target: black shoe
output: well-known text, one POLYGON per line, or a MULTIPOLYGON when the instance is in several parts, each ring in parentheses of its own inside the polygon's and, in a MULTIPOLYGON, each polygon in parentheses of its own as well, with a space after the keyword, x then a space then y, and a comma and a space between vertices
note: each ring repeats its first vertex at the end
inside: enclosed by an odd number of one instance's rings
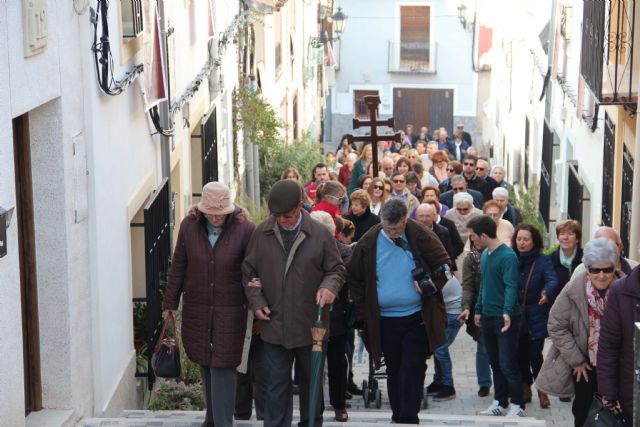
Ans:
POLYGON ((570 397, 562 397, 558 399, 562 402, 568 403, 566 402, 571 402, 572 400, 572 398, 570 397))
POLYGON ((348 386, 347 391, 353 395, 362 395, 363 393, 363 391, 354 383, 352 382, 348 384, 348 386))
POLYGON ((438 392, 433 398, 434 401, 445 401, 453 399, 456 397, 456 392, 454 387, 452 386, 441 385, 439 390, 438 392))
POLYGON ((428 386, 426 388, 426 392, 427 396, 433 396, 437 395, 442 387, 444 387, 443 385, 434 383, 433 382, 428 386))
POLYGON ((487 387, 483 386, 481 387, 480 387, 477 393, 479 397, 485 397, 489 395, 490 391, 490 387, 487 387))

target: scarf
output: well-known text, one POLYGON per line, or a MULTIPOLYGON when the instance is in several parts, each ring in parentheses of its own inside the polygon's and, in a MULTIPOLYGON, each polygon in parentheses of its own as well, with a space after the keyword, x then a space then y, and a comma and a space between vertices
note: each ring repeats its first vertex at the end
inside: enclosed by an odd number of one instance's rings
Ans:
POLYGON ((593 286, 589 277, 587 275, 586 288, 586 297, 588 308, 588 323, 589 327, 588 348, 589 361, 592 366, 596 367, 598 345, 600 330, 600 320, 604 312, 608 294, 608 288, 604 298, 601 297, 597 289, 593 286))
POLYGON ((569 273, 572 273, 572 264, 577 252, 577 246, 570 257, 567 257, 564 252, 561 248, 557 249, 559 250, 559 258, 561 265, 562 265, 569 270, 569 273))

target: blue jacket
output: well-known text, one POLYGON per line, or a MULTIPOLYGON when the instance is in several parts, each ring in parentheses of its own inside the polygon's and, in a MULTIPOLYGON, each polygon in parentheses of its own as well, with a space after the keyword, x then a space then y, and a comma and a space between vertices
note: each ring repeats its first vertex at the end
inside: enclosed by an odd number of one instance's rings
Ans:
MULTIPOLYGON (((469 147, 469 143, 465 140, 464 139, 461 143, 460 147, 461 151, 461 158, 456 160, 463 162, 465 154, 469 147)), ((456 153, 456 147, 455 140, 451 140, 447 142, 446 148, 450 154, 455 157, 456 153)))
POLYGON ((526 282, 532 267, 534 260, 537 259, 527 291, 526 300, 526 319, 529 332, 529 340, 536 340, 543 339, 548 336, 547 329, 548 317, 552 302, 557 295, 559 288, 558 280, 551 260, 551 258, 536 251, 535 252, 523 253, 519 253, 519 304, 522 306, 524 302, 524 293, 526 282), (538 304, 543 290, 547 293, 547 303, 541 306, 538 304))

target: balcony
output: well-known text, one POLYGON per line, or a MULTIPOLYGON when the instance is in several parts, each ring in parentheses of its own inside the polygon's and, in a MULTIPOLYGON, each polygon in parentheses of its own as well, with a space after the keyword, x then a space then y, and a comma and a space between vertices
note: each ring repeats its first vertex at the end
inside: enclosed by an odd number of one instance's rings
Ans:
POLYGON ((639 37, 635 31, 635 0, 584 0, 581 54, 581 74, 589 89, 596 99, 596 103, 602 105, 620 105, 635 111, 638 99, 638 83, 640 68, 637 59, 634 63, 634 39, 639 37))
POLYGON ((389 41, 388 46, 388 73, 401 74, 433 75, 437 74, 437 43, 422 43, 418 42, 408 43, 396 43, 389 41))

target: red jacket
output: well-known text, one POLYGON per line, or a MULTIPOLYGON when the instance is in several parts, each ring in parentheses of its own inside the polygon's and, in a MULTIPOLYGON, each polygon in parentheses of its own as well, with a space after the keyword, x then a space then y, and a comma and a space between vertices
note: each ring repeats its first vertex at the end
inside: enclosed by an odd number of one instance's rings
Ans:
MULTIPOLYGON (((330 204, 324 200, 323 200, 318 203, 312 208, 311 212, 318 211, 323 211, 329 213, 334 220, 335 224, 335 217, 340 215, 341 211, 339 206, 334 206, 330 204)), ((336 229, 334 238, 335 237, 337 238, 339 233, 337 229, 336 229)))
POLYGON ((350 181, 351 175, 351 170, 349 170, 348 166, 345 164, 340 168, 338 176, 338 180, 341 184, 347 188, 349 188, 350 181))

